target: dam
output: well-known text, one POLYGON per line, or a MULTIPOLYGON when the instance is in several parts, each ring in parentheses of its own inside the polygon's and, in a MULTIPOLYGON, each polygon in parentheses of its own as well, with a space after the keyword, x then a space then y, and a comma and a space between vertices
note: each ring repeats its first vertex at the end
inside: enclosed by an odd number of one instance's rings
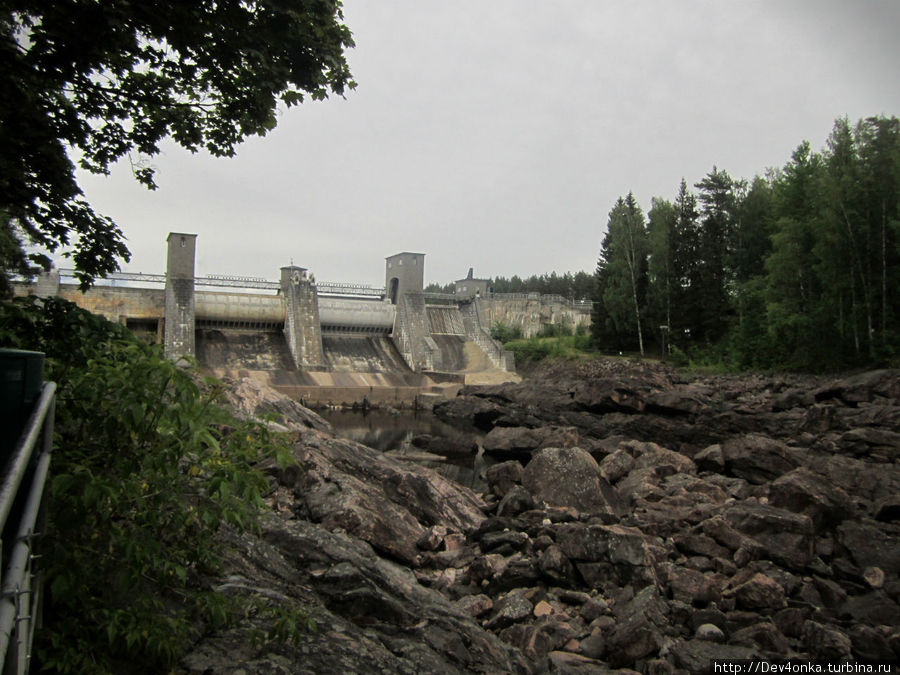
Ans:
POLYGON ((196 235, 172 232, 168 236, 166 274, 114 273, 83 293, 69 270, 51 270, 30 284, 16 283, 16 295, 58 296, 122 324, 147 340, 163 344, 167 358, 196 362, 202 371, 221 378, 252 377, 312 406, 360 404, 427 407, 436 397, 454 395, 463 384, 504 382, 517 379, 512 354, 489 335, 494 318, 525 324, 585 320, 589 311, 566 306, 559 298, 547 303, 539 297, 516 296, 510 310, 470 273, 468 278, 457 283, 455 294, 424 293, 424 253, 403 252, 385 258, 385 284, 383 288, 343 283, 320 283, 308 269, 293 265, 281 267, 278 281, 234 276, 195 276, 196 235))

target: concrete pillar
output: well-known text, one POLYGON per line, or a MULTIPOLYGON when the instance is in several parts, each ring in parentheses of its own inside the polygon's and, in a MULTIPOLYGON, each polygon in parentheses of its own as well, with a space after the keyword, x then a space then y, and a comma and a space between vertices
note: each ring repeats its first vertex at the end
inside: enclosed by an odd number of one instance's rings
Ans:
POLYGON ((165 334, 165 353, 168 358, 176 361, 184 356, 195 357, 195 300, 194 291, 196 234, 170 233, 167 239, 168 247, 166 279, 165 334))
POLYGON ((294 266, 281 267, 281 289, 285 304, 285 320, 284 333, 296 367, 308 369, 325 369, 325 362, 318 305, 317 289, 314 280, 309 277, 306 269, 294 266))
POLYGON ((59 293, 59 273, 57 269, 51 268, 50 270, 42 272, 38 275, 33 288, 33 294, 39 298, 56 297, 59 293))

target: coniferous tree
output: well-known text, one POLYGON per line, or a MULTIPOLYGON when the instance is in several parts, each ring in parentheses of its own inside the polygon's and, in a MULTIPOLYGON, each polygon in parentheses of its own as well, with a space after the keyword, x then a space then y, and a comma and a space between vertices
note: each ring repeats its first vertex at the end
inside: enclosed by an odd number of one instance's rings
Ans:
POLYGON ((729 310, 726 261, 728 256, 728 243, 731 233, 734 202, 734 182, 727 172, 713 167, 712 171, 694 186, 698 189, 701 209, 701 222, 698 246, 697 275, 700 316, 696 327, 697 338, 709 343, 714 342, 723 335, 727 326, 726 320, 729 310))
POLYGON ((674 205, 676 212, 675 237, 673 242, 672 259, 674 285, 672 289, 672 302, 673 310, 671 315, 670 332, 673 342, 682 344, 689 343, 695 335, 701 312, 701 300, 698 296, 699 281, 698 277, 699 241, 699 216, 696 198, 688 189, 686 181, 682 178, 674 205))
POLYGON ((639 353, 644 354, 642 316, 646 292, 647 254, 648 248, 646 227, 643 213, 630 192, 625 199, 619 198, 609 215, 606 234, 604 238, 598 268, 598 303, 602 304, 607 323, 612 321, 614 334, 618 337, 631 334, 635 336, 639 353))
POLYGON ((651 209, 648 213, 648 308, 658 324, 670 327, 672 320, 673 298, 678 279, 674 256, 677 241, 677 212, 674 205, 667 200, 653 197, 651 209))

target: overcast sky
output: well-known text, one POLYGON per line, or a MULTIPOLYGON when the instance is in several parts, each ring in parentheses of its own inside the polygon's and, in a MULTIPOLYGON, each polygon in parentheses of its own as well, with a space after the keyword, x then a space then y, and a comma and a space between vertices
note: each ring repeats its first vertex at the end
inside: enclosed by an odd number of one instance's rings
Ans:
POLYGON ((693 185, 716 165, 737 178, 750 178, 772 166, 782 166, 804 138, 821 150, 837 116, 900 115, 900 3, 896 0, 657 0, 344 0, 345 19, 358 45, 347 54, 358 88, 342 98, 291 108, 267 137, 245 142, 232 160, 193 155, 169 143, 153 161, 159 189, 153 193, 136 184, 126 161, 108 177, 81 176, 82 186, 96 210, 112 217, 125 232, 133 257, 127 271, 164 272, 166 235, 171 231, 197 233, 197 275, 224 274, 278 278, 280 267, 291 263, 307 267, 322 281, 384 284, 384 257, 403 251, 426 253, 426 283, 456 281, 474 266, 476 278, 594 270, 608 214, 616 199, 631 190, 646 212, 654 195, 673 200, 682 176, 693 185))

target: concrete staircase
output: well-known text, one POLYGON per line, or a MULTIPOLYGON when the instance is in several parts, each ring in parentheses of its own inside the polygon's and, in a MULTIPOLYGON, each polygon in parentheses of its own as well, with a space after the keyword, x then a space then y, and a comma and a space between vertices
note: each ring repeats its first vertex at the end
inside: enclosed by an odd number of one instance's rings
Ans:
POLYGON ((492 338, 485 327, 479 305, 479 299, 466 302, 461 302, 459 308, 464 324, 466 337, 484 350, 495 367, 505 371, 515 371, 514 355, 509 351, 503 349, 502 343, 492 338))

